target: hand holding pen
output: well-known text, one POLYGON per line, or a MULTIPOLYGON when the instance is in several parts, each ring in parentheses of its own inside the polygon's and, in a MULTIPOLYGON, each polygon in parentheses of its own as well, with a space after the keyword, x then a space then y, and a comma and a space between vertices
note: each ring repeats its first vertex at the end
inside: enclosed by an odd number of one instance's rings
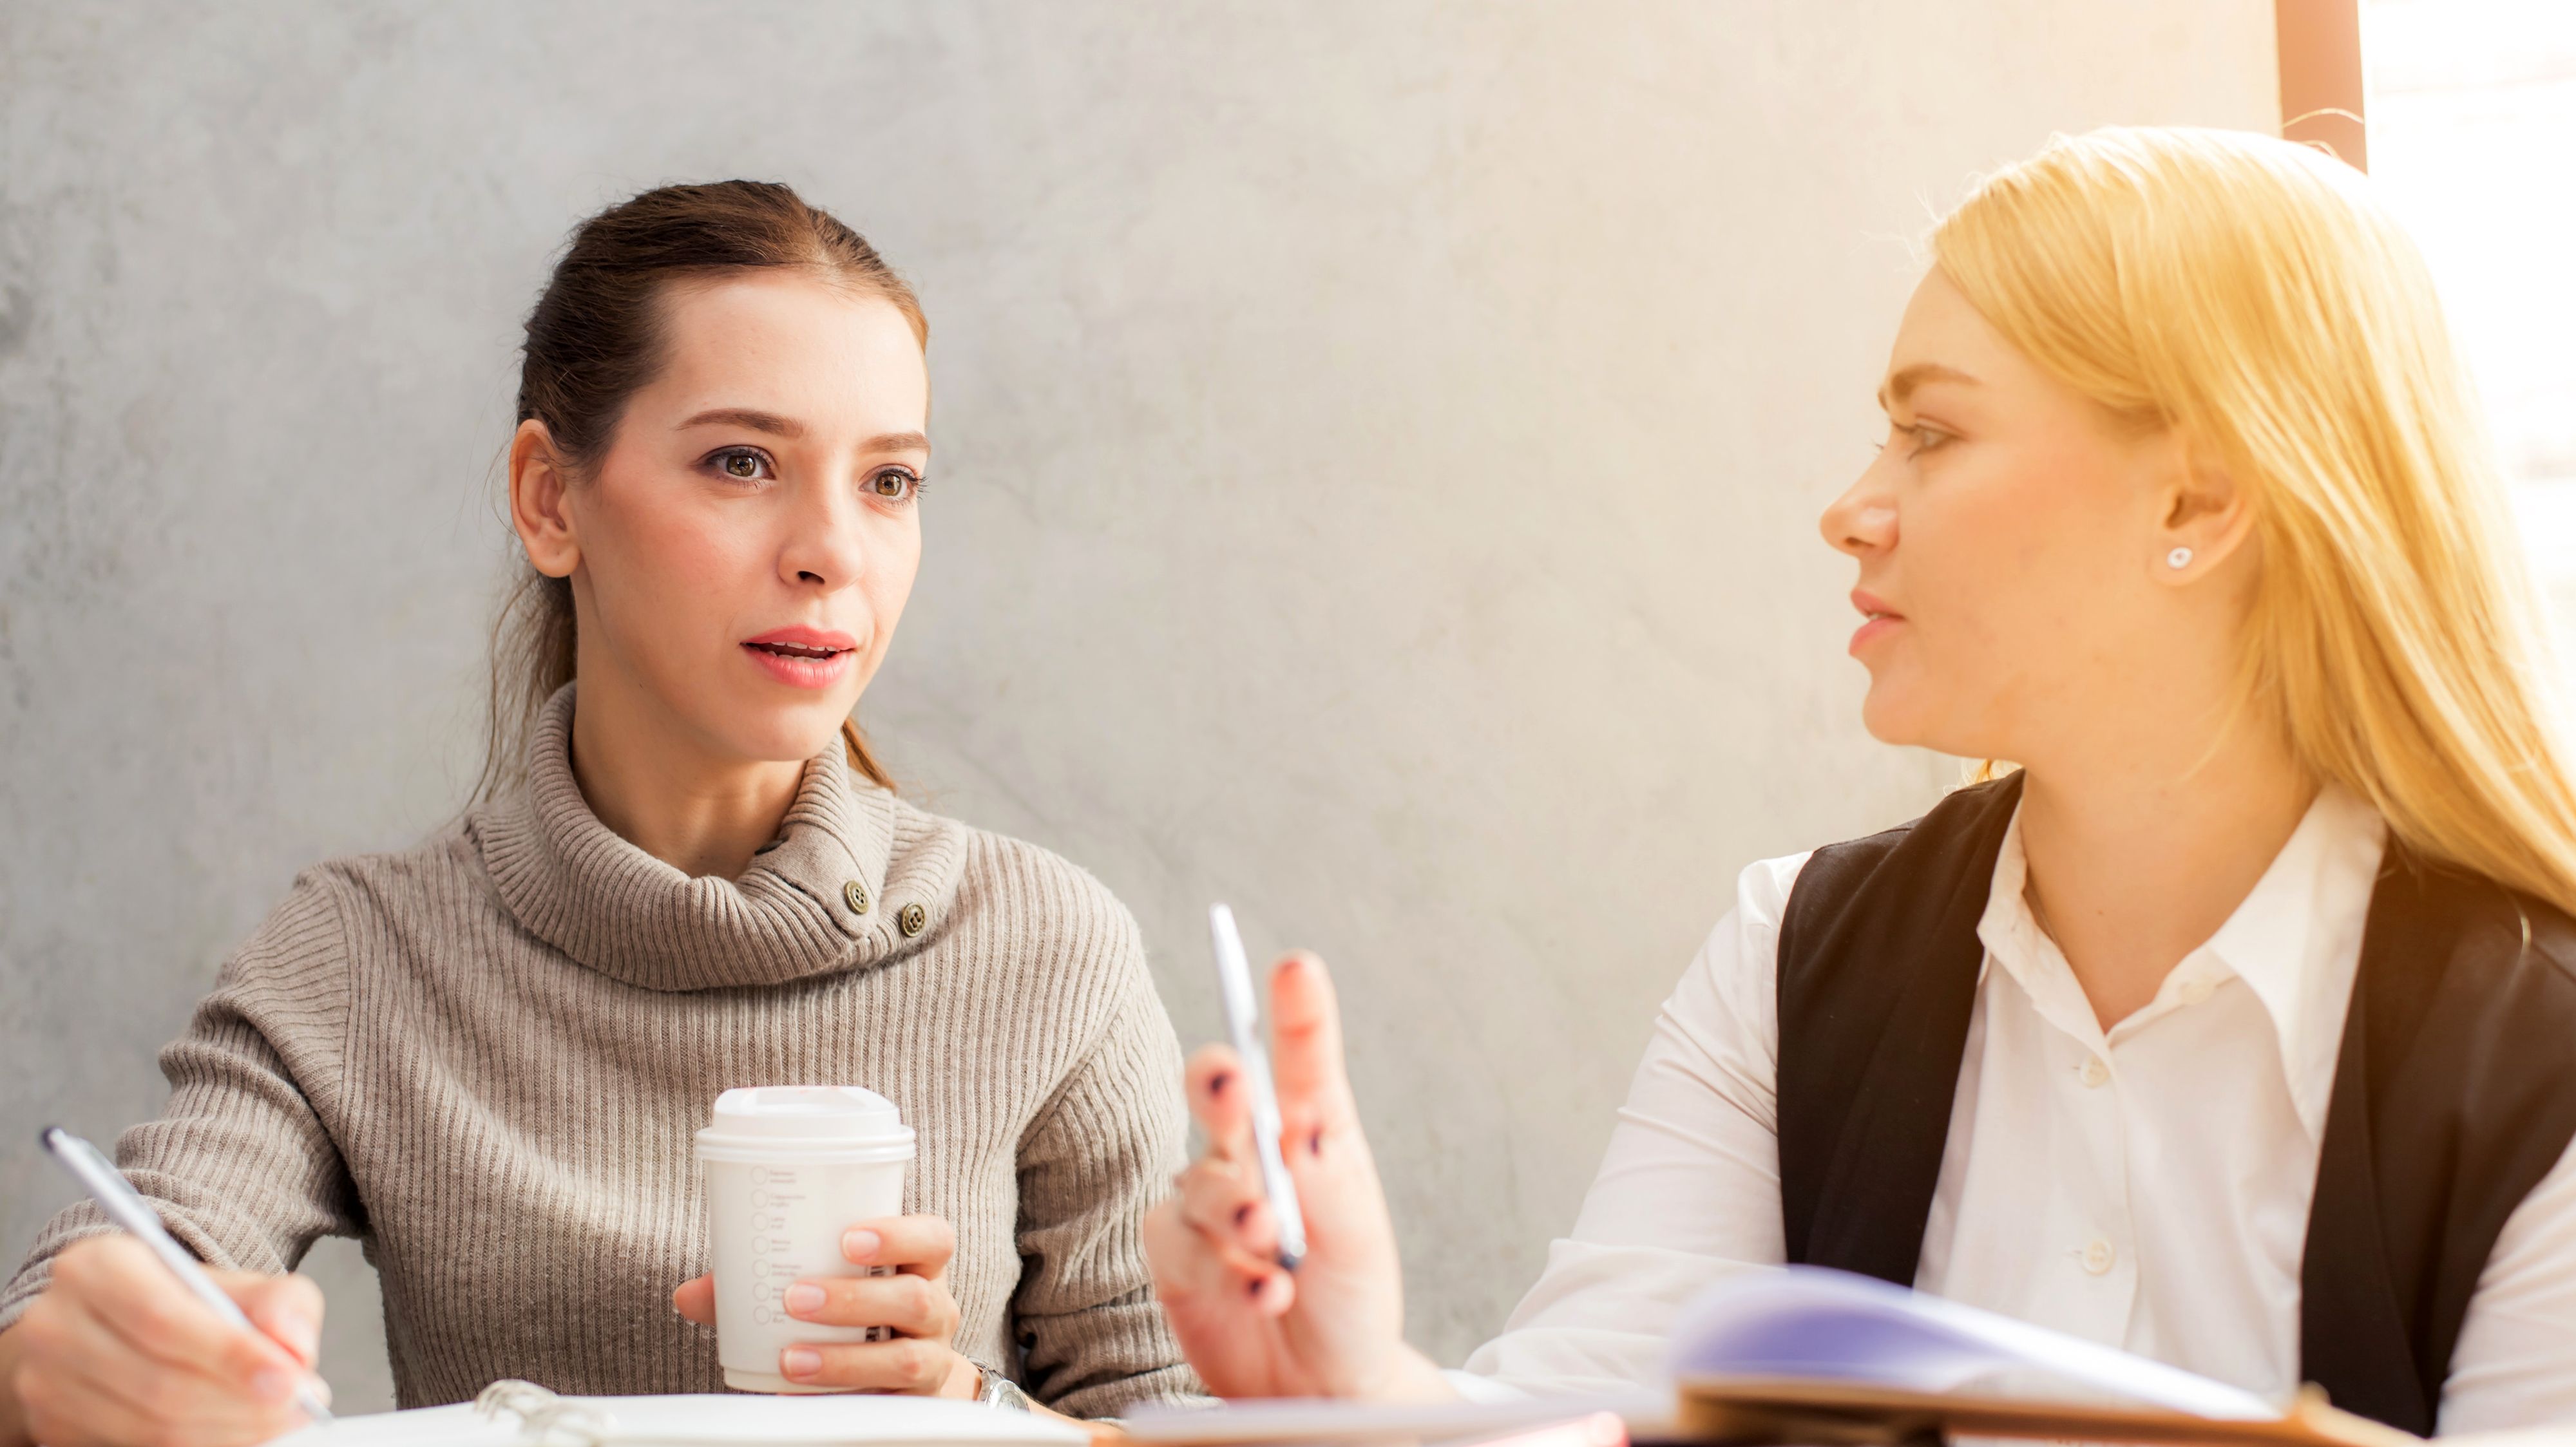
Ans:
MULTIPOLYGON (((1195 1368, 1218 1395, 1241 1397, 1329 1396, 1387 1401, 1444 1399, 1455 1393, 1433 1364, 1404 1342, 1401 1267, 1384 1195, 1345 1074, 1338 1007, 1325 965, 1309 953, 1283 958, 1271 971, 1271 1035, 1266 1053, 1209 1044, 1191 1056, 1187 1073, 1188 1105, 1207 1137, 1206 1152, 1179 1176, 1177 1192, 1150 1212, 1144 1232, 1159 1299, 1195 1368), (1275 1136, 1259 1103, 1265 1093, 1275 1099, 1275 1136), (1266 1179, 1274 1170, 1288 1177, 1286 1191, 1266 1179), (1262 1081, 1264 1053, 1276 1078, 1262 1081)), ((1229 918, 1218 930, 1221 974, 1228 970, 1229 918)), ((1251 1013, 1239 998, 1229 1005, 1230 1025, 1251 1013)))
POLYGON ((43 1144, 126 1232, 75 1243, 55 1258, 49 1287, 0 1338, 0 1368, 16 1400, 0 1410, 0 1441, 32 1439, 56 1447, 117 1443, 175 1447, 242 1447, 328 1418, 323 1385, 312 1375, 322 1306, 318 1291, 302 1277, 207 1271, 169 1237, 154 1212, 95 1149, 64 1131, 47 1130, 43 1144))

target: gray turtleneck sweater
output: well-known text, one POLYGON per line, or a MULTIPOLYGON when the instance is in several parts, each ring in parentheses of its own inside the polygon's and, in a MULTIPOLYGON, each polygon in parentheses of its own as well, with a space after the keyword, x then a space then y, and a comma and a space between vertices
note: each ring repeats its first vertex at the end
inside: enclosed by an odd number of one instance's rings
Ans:
MULTIPOLYGON (((211 1264, 285 1272, 322 1233, 357 1236, 380 1271, 393 1374, 404 1406, 462 1401, 502 1377, 590 1395, 722 1391, 713 1333, 673 1314, 672 1287, 708 1269, 704 1214, 691 1137, 726 1087, 794 1083, 860 1084, 892 1098, 920 1137, 906 1208, 947 1218, 960 1240, 949 1283, 963 1313, 958 1350, 1016 1373, 1034 1396, 1072 1414, 1108 1415, 1137 1400, 1195 1389, 1152 1296, 1138 1221, 1183 1156, 1178 1050, 1129 915, 1096 879, 1044 850, 922 812, 857 778, 836 750, 810 762, 777 838, 738 880, 687 877, 610 832, 585 805, 569 766, 570 689, 551 701, 531 745, 526 789, 408 851, 316 866, 234 956, 161 1064, 174 1090, 162 1117, 123 1134, 117 1159, 182 1240, 211 1264)), ((99 1221, 78 1207, 54 1219, 0 1299, 2 1327, 45 1285, 48 1259, 99 1221)))

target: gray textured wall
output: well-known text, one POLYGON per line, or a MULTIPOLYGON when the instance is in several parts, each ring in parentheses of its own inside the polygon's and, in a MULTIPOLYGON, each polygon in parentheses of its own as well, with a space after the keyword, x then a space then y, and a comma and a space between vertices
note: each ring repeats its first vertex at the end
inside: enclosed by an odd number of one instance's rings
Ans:
MULTIPOLYGON (((1302 940, 1340 967, 1362 1091, 1406 1240, 1417 1338, 1452 1360, 1497 1324, 1578 1202, 1652 1011, 1750 860, 1898 819, 1932 798, 1949 765, 1873 746, 1858 726, 1841 565, 1812 528, 1875 434, 1869 393, 1910 274, 1906 242, 1972 172, 2101 121, 2274 124, 2270 5, 2254 0, 1586 4, 547 6, 42 5, 0 4, 0 1169, 0 1252, 13 1257, 66 1194, 28 1144, 46 1119, 107 1136, 159 1104, 152 1052, 304 861, 405 843, 452 812, 473 769, 483 628, 503 555, 490 469, 506 433, 514 326, 573 220, 648 183, 739 174, 789 179, 860 227, 917 280, 933 320, 938 456, 920 594, 865 714, 898 770, 932 806, 1049 844, 1099 872, 1141 916, 1184 1037, 1213 1033, 1199 910, 1230 896, 1258 949, 1302 940)), ((384 1398, 371 1281, 352 1250, 316 1253, 336 1311, 328 1362, 349 1402, 384 1398)))

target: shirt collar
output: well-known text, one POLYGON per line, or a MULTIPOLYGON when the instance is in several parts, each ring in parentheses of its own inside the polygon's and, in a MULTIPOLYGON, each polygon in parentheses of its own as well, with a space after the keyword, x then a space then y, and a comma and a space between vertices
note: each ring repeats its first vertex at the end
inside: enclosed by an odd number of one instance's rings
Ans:
POLYGON ((2275 1026, 2295 1108, 2312 1139, 2320 1139, 2371 898, 2384 851, 2386 826, 2375 809, 2341 787, 2327 785, 2251 892, 2199 952, 2249 985, 2275 1026))
MULTIPOLYGON (((2346 1011, 2385 842, 2385 825, 2375 809, 2345 789, 2327 784, 2257 883, 2214 935, 2175 966, 2152 1004, 2133 1019, 2147 1024, 2199 981, 2215 983, 2231 975, 2244 981, 2272 1021, 2294 1107, 2312 1140, 2321 1138, 2346 1011)), ((2002 844, 1978 933, 1986 951, 1979 982, 1999 963, 2052 1025, 2094 1045, 2103 1039, 2091 1007, 2054 942, 2042 931, 2025 898, 2026 863, 2017 808, 2002 844)))

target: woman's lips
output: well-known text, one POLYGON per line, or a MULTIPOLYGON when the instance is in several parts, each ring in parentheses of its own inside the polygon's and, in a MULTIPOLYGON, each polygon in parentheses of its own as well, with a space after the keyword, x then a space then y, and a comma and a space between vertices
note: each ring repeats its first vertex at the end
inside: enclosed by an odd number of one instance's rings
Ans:
POLYGON ((1847 647, 1848 652, 1857 656, 1865 645, 1883 637, 1905 622, 1904 616, 1893 611, 1882 599, 1856 589, 1851 595, 1851 600, 1856 609, 1865 615, 1865 621, 1853 634, 1847 647))
POLYGON ((1873 617, 1864 622, 1852 635, 1847 648, 1848 652, 1857 657, 1865 645, 1878 639, 1902 625, 1905 620, 1898 616, 1887 615, 1873 617))
POLYGON ((825 689, 840 683, 855 666, 856 641, 846 634, 797 627, 777 630, 746 641, 741 646, 746 654, 780 683, 803 689, 825 689))

